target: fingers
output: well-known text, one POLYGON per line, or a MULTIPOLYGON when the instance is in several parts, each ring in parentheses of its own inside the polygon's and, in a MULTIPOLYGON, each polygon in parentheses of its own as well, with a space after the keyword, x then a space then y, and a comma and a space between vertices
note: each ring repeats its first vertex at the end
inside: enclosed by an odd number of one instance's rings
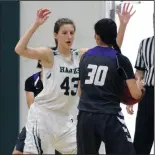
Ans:
POLYGON ((128 11, 131 17, 132 16, 135 14, 136 10, 132 13, 131 14, 133 7, 133 5, 132 5, 129 11, 128 11))
POLYGON ((133 115, 134 114, 133 107, 134 106, 126 106, 127 113, 131 115, 133 115))
POLYGON ((121 13, 119 9, 116 9, 116 12, 119 17, 121 16, 121 13))
POLYGON ((134 113, 133 106, 131 106, 130 110, 133 115, 134 113))
POLYGON ((47 11, 43 13, 43 17, 44 17, 50 14, 51 12, 52 11, 47 11))
POLYGON ((128 12, 128 10, 130 3, 128 3, 125 11, 128 12))
POLYGON ((50 16, 46 16, 42 19, 44 19, 45 22, 49 17, 50 16))
POLYGON ((133 5, 132 5, 129 11, 130 14, 133 8, 133 5))
POLYGON ((37 12, 37 16, 43 18, 52 12, 50 10, 41 8, 41 10, 40 8, 37 12))
POLYGON ((138 79, 136 81, 137 87, 143 91, 145 91, 144 85, 145 86, 143 79, 142 81, 138 76, 138 79))
POLYGON ((116 13, 119 14, 120 13, 119 9, 116 9, 116 13))
POLYGON ((129 3, 127 4, 128 3, 124 3, 122 12, 125 13, 129 13, 131 17, 132 16, 134 15, 136 11, 135 11, 132 13, 131 14, 133 7, 134 6, 129 3), (131 6, 129 10, 129 8, 130 4, 131 6))
POLYGON ((126 12, 125 9, 126 11, 125 7, 126 9, 126 3, 124 3, 122 12, 126 12))
POLYGON ((133 16, 135 14, 136 10, 135 11, 129 16, 133 16))

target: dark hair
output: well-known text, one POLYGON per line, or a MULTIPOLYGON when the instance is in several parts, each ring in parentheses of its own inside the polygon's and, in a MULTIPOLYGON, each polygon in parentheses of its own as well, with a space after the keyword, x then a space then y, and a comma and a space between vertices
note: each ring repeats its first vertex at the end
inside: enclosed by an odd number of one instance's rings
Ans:
MULTIPOLYGON (((58 33, 60 29, 60 27, 66 24, 70 24, 73 25, 74 29, 75 32, 76 30, 76 28, 74 23, 71 19, 67 18, 62 18, 58 19, 55 23, 54 28, 54 33, 58 33)), ((55 38, 55 42, 56 46, 51 48, 54 50, 56 50, 58 45, 58 42, 55 38)))
POLYGON ((114 48, 117 51, 121 53, 121 51, 116 41, 117 35, 117 28, 116 23, 111 19, 106 18, 99 20, 94 26, 95 32, 100 38, 103 42, 109 46, 114 48))
POLYGON ((37 68, 41 69, 42 67, 41 63, 40 65, 40 60, 38 60, 37 67, 37 68))

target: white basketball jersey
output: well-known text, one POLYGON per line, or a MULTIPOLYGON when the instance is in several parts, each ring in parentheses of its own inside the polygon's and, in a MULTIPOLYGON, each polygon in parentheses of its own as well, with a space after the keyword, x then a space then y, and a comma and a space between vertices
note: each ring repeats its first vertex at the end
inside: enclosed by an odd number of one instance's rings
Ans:
POLYGON ((59 111, 64 113, 68 113, 71 109, 73 105, 77 102, 77 93, 79 74, 79 60, 78 50, 72 50, 72 61, 70 61, 66 60, 63 56, 62 57, 58 51, 53 51, 54 57, 54 63, 52 68, 43 68, 43 83, 44 87, 42 91, 35 99, 35 104, 36 104, 45 108, 54 111, 59 111))

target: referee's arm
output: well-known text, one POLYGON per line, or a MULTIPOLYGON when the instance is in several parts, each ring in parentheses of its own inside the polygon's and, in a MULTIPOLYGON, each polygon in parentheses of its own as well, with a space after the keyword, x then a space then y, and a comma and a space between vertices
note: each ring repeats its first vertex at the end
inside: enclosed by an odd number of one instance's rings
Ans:
POLYGON ((140 43, 138 52, 136 61, 135 65, 136 71, 135 76, 137 80, 138 78, 142 80, 143 80, 144 77, 145 65, 142 53, 143 47, 143 41, 140 42, 142 43, 140 43))

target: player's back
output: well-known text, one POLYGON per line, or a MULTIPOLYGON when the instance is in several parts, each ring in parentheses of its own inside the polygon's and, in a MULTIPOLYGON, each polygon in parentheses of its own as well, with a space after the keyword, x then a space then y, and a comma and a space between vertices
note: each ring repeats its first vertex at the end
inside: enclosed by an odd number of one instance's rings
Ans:
POLYGON ((80 63, 80 73, 81 91, 82 91, 80 100, 78 108, 81 110, 85 111, 103 113, 117 113, 120 109, 120 92, 122 87, 123 81, 118 73, 117 67, 118 69, 117 53, 114 49, 107 47, 96 46, 85 53, 80 63))

